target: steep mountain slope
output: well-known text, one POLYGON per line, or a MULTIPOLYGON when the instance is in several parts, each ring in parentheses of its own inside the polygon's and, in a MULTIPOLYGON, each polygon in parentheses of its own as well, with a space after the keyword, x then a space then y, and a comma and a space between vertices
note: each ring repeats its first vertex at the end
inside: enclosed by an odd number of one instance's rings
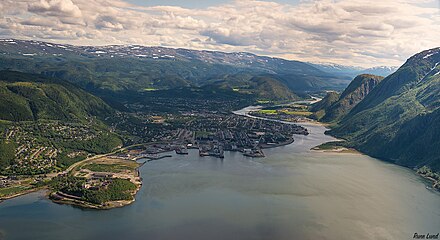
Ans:
POLYGON ((314 113, 313 114, 312 117, 318 120, 319 120, 326 115, 326 110, 339 100, 340 96, 337 92, 336 92, 330 91, 332 92, 328 92, 326 96, 320 101, 316 103, 311 106, 310 111, 314 113))
POLYGON ((319 120, 327 122, 337 121, 344 116, 370 93, 374 87, 382 81, 383 77, 372 75, 367 74, 363 74, 356 77, 344 91, 341 95, 337 101, 330 106, 325 109, 325 115, 319 120))
MULTIPOLYGON (((146 89, 168 89, 186 87, 200 87, 211 84, 211 79, 222 79, 225 75, 232 76, 225 80, 235 81, 232 77, 242 73, 253 75, 246 80, 249 86, 253 86, 252 80, 256 77, 271 75, 275 81, 280 82, 294 92, 329 90, 341 90, 349 84, 348 80, 320 70, 303 62, 260 56, 248 53, 229 53, 157 47, 133 46, 79 46, 65 45, 33 41, 14 40, 1 39, 0 44, 0 69, 7 69, 41 74, 69 81, 101 96, 130 91, 142 92, 146 89)), ((268 91, 265 95, 270 95, 268 91)))
POLYGON ((85 121, 92 116, 97 116, 103 118, 114 112, 111 108, 100 99, 70 84, 39 76, 17 72, 7 71, 0 71, 0 119, 12 121, 30 121, 43 119, 50 120, 77 121, 85 121))
POLYGON ((328 133, 346 139, 349 146, 354 147, 370 155, 410 167, 419 167, 427 164, 436 171, 440 170, 440 128, 438 123, 440 116, 440 47, 419 53, 412 57, 397 71, 380 82, 346 117, 341 120, 340 124, 328 133))

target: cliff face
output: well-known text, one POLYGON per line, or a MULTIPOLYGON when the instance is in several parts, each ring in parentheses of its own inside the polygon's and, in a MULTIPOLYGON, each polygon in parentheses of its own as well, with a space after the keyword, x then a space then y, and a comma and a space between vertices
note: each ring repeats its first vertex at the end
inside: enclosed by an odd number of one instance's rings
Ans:
POLYGON ((332 122, 340 120, 343 117, 369 94, 372 90, 375 87, 382 81, 383 77, 369 74, 363 74, 356 77, 345 90, 337 101, 327 108, 325 114, 321 120, 325 122, 332 122))

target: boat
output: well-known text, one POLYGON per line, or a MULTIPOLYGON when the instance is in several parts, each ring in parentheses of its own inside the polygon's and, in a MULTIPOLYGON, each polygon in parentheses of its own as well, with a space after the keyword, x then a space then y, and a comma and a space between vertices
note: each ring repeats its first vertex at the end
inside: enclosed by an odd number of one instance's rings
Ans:
POLYGON ((180 147, 180 148, 175 149, 176 154, 187 155, 188 153, 188 149, 184 147, 180 147))

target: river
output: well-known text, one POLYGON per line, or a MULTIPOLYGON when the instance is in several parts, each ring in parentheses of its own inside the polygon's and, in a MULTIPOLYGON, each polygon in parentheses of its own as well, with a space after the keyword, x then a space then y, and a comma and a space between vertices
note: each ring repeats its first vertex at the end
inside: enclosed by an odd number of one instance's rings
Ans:
MULTIPOLYGON (((173 157, 147 163, 141 169, 144 184, 132 205, 122 208, 103 211, 86 210, 66 205, 58 205, 45 198, 43 192, 36 192, 0 203, 0 239, 141 239, 192 239, 197 240, 214 239, 287 239, 308 239, 312 240, 327 239, 343 240, 364 239, 412 239, 414 234, 438 233, 440 229, 440 194, 425 187, 430 184, 410 170, 360 154, 313 152, 310 148, 334 138, 324 135, 325 127, 312 124, 301 124, 309 128, 310 136, 295 135, 295 143, 286 146, 264 150, 267 158, 255 159, 244 157, 241 153, 225 152, 224 160, 208 157, 199 157, 197 150, 190 150, 187 156, 173 154, 173 157)), ((238 113, 246 114, 247 109, 238 113)))

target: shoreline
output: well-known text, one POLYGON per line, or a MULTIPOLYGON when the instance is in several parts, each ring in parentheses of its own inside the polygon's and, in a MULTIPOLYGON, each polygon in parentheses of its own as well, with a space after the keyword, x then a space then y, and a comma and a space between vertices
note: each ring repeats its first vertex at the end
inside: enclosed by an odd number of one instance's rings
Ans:
MULTIPOLYGON (((300 121, 293 122, 280 120, 276 119, 272 119, 267 117, 254 116, 250 114, 250 112, 262 109, 264 106, 258 105, 256 106, 251 106, 232 112, 235 114, 248 117, 266 120, 273 121, 277 121, 286 123, 295 124, 305 127, 308 125, 317 126, 321 126, 326 128, 330 125, 321 122, 312 120, 308 121, 304 121, 298 122, 300 121)), ((323 143, 310 149, 312 151, 320 153, 334 153, 339 154, 343 153, 350 154, 360 154, 368 156, 377 159, 377 160, 387 162, 381 159, 373 157, 357 149, 353 148, 345 148, 349 151, 347 152, 335 150, 324 150, 314 149, 325 143, 323 143)), ((437 181, 429 177, 423 175, 419 173, 413 168, 393 163, 398 166, 407 168, 413 170, 414 174, 422 178, 431 182, 432 183, 430 187, 436 192, 440 192, 440 188, 436 188, 437 181)), ((324 135, 332 136, 336 140, 341 140, 334 136, 330 135, 324 133, 324 135)), ((440 183, 437 184, 440 185, 440 183)))
MULTIPOLYGON (((137 163, 140 165, 135 169, 136 175, 140 180, 138 184, 135 183, 137 187, 135 191, 132 194, 134 200, 126 200, 106 202, 112 206, 102 206, 91 203, 84 201, 73 199, 67 197, 63 197, 63 199, 56 199, 49 197, 57 192, 52 192, 48 185, 33 188, 25 190, 21 192, 11 195, 0 197, 0 204, 5 201, 9 200, 32 193, 44 190, 48 191, 46 192, 45 197, 55 203, 62 204, 70 205, 84 208, 93 209, 100 209, 104 210, 121 207, 129 205, 135 201, 135 196, 142 186, 142 177, 141 179, 139 168, 143 166, 148 160, 142 163, 137 163)), ((120 151, 126 149, 140 145, 136 144, 121 148, 116 150, 110 153, 102 154, 93 156, 82 160, 71 165, 67 169, 57 173, 51 173, 52 178, 64 174, 68 174, 78 167, 91 161, 111 155, 120 151)), ((153 144, 151 143, 145 143, 148 144, 153 144)))
MULTIPOLYGON (((143 184, 140 174, 139 168, 149 162, 166 158, 171 157, 171 155, 167 155, 156 159, 151 159, 143 157, 134 160, 135 162, 141 159, 146 159, 146 161, 142 163, 136 168, 137 176, 140 180, 136 190, 132 193, 133 199, 131 200, 113 201, 105 203, 105 205, 99 205, 76 199, 65 197, 65 193, 61 199, 55 199, 50 196, 57 193, 55 192, 50 192, 48 186, 45 186, 28 189, 22 192, 0 198, 0 204, 4 201, 8 200, 34 192, 46 189, 48 192, 45 196, 54 203, 70 205, 82 208, 101 210, 106 210, 123 207, 131 204, 136 201, 136 196, 143 184)), ((263 107, 261 106, 249 106, 231 113, 233 114, 270 121, 276 121, 291 124, 297 124, 307 129, 307 125, 320 126, 327 128, 329 124, 327 124, 312 120, 308 121, 287 121, 250 115, 249 112, 263 107), (249 111, 245 112, 247 108, 249 111)), ((96 155, 75 163, 70 166, 65 170, 58 173, 54 173, 54 177, 63 174, 67 174, 83 164, 93 160, 97 159, 129 149, 136 146, 157 144, 159 142, 148 142, 150 143, 136 144, 120 148, 109 153, 96 155)), ((329 142, 325 142, 317 146, 310 148, 310 150, 318 153, 357 154, 368 155, 356 149, 352 148, 339 147, 331 149, 321 149, 318 147, 329 142)), ((266 144, 260 148, 265 149, 280 147, 289 145, 295 142, 294 137, 285 142, 271 145, 266 144)), ((417 170, 412 169, 416 175, 432 182, 432 190, 440 191, 436 186, 436 180, 418 173, 417 170)), ((172 150, 160 152, 163 153, 173 152, 172 150)), ((338 140, 340 140, 331 135, 328 135, 338 140)), ((397 164, 398 166, 405 167, 397 164)))
POLYGON ((293 137, 288 140, 288 141, 280 143, 274 144, 265 144, 261 146, 261 149, 267 149, 279 147, 286 146, 291 144, 295 141, 293 137))
POLYGON ((2 197, 0 197, 0 202, 1 204, 4 200, 5 201, 18 197, 42 190, 47 189, 47 186, 43 186, 41 187, 37 187, 28 189, 21 192, 15 194, 2 197))
MULTIPOLYGON (((46 196, 48 199, 57 204, 70 205, 77 207, 86 209, 103 210, 108 210, 116 208, 119 208, 130 205, 136 201, 136 195, 140 190, 143 184, 139 169, 144 165, 151 160, 146 161, 141 163, 135 168, 136 176, 134 177, 138 178, 139 182, 135 183, 136 189, 131 192, 132 200, 121 200, 105 202, 104 204, 96 204, 86 201, 80 199, 76 199, 76 196, 72 196, 68 194, 61 192, 56 191, 54 192, 49 192, 46 196)), ((134 160, 135 163, 138 160, 134 160)))
POLYGON ((50 192, 46 194, 46 197, 54 203, 64 205, 69 205, 85 209, 104 210, 108 210, 116 208, 121 208, 130 205, 136 201, 136 196, 138 192, 141 189, 142 185, 141 183, 137 188, 132 194, 133 200, 126 200, 110 201, 100 205, 92 203, 71 197, 67 194, 60 192, 50 192))
POLYGON ((316 147, 314 147, 309 150, 311 150, 318 153, 330 153, 347 154, 354 154, 365 155, 365 154, 360 152, 357 150, 353 148, 346 148, 344 147, 332 149, 316 149, 316 147))
POLYGON ((315 152, 328 153, 342 153, 355 154, 366 155, 356 149, 338 145, 339 142, 343 142, 345 140, 337 139, 336 137, 332 136, 333 137, 338 141, 334 141, 326 142, 311 148, 310 150, 315 152))
MULTIPOLYGON (((129 200, 107 202, 105 206, 101 205, 98 205, 84 201, 66 197, 65 196, 60 199, 56 199, 50 196, 57 193, 56 192, 52 192, 47 185, 40 187, 32 188, 16 194, 3 197, 0 198, 0 204, 4 201, 12 199, 35 192, 43 190, 47 190, 45 197, 55 203, 59 204, 70 205, 82 208, 100 210, 106 210, 123 207, 132 204, 135 200, 136 196, 138 192, 141 188, 143 184, 141 175, 139 169, 141 167, 149 162, 156 161, 168 158, 173 156, 171 155, 165 155, 155 159, 151 159, 147 157, 141 157, 132 161, 136 162, 142 159, 146 159, 136 168, 137 175, 140 179, 139 184, 136 184, 137 188, 132 195, 134 200, 127 201, 129 200)), ((107 154, 96 155, 91 157, 75 163, 70 166, 65 170, 57 173, 53 173, 54 177, 63 174, 67 174, 82 165, 93 160, 108 156, 124 149, 128 149, 136 146, 143 145, 148 145, 157 144, 157 142, 151 142, 143 144, 139 144, 127 146, 107 154)), ((271 145, 265 145, 260 148, 262 149, 267 149, 285 146, 294 143, 294 137, 285 142, 277 144, 271 145)), ((163 153, 169 153, 173 152, 172 150, 160 152, 163 153)))

